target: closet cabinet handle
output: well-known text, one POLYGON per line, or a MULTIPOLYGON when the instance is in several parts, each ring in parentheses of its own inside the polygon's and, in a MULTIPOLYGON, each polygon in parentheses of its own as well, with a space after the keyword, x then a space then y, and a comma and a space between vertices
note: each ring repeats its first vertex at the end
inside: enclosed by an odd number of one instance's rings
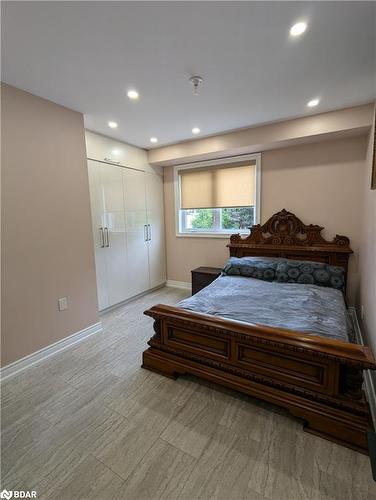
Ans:
POLYGON ((144 226, 144 240, 147 241, 148 241, 148 229, 146 223, 144 226))
POLYGON ((100 244, 101 248, 104 248, 105 247, 104 240, 104 234, 103 229, 101 226, 99 230, 100 232, 100 244))
POLYGON ((151 241, 152 237, 151 230, 151 226, 152 225, 148 224, 148 241, 151 241))
POLYGON ((105 229, 106 238, 106 242, 105 246, 108 247, 110 246, 109 237, 109 232, 107 227, 103 228, 105 229))
POLYGON ((120 163, 120 161, 117 161, 107 157, 105 157, 104 160, 106 162, 112 163, 116 165, 119 165, 120 163))

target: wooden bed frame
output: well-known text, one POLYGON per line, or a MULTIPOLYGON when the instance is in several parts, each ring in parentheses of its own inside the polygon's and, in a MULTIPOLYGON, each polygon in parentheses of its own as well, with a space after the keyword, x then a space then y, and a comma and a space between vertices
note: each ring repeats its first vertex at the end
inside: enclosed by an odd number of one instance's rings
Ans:
MULTIPOLYGON (((176 307, 159 304, 144 312, 154 319, 154 334, 148 343, 150 347, 143 353, 143 367, 173 378, 189 373, 248 394, 286 408, 294 415, 305 420, 305 430, 362 452, 367 452, 367 430, 371 425, 369 408, 362 389, 362 369, 376 369, 375 361, 370 348, 355 344, 258 324, 246 324, 210 315, 198 313, 176 307)), ((322 227, 315 225, 305 225, 292 213, 283 210, 274 215, 263 225, 254 225, 248 237, 232 235, 228 245, 231 256, 270 256, 324 262, 345 267, 347 276, 348 260, 351 251, 348 237, 337 235, 333 241, 327 241, 321 236, 322 227)))

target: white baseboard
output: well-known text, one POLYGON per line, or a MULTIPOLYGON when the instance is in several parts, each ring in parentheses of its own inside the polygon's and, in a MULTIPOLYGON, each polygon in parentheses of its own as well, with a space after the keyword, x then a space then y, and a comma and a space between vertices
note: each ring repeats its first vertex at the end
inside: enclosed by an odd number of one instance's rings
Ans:
MULTIPOLYGON (((364 370, 363 373, 364 377, 365 389, 374 425, 376 426, 376 381, 374 372, 370 370, 364 370)), ((349 311, 351 316, 357 343, 362 345, 366 345, 364 337, 358 321, 357 315, 355 307, 349 307, 349 311)))
POLYGON ((187 289, 191 290, 191 283, 187 282, 176 281, 172 280, 167 280, 166 285, 167 286, 179 288, 187 289))
POLYGON ((84 340, 89 337, 102 331, 102 323, 98 322, 86 328, 48 346, 8 365, 4 366, 1 370, 1 379, 4 380, 54 355, 84 340))

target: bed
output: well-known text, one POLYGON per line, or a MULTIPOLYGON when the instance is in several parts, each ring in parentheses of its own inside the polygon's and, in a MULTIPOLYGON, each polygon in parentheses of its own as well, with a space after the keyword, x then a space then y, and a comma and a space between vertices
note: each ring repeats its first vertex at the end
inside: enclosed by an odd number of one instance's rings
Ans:
MULTIPOLYGON (((156 305, 144 312, 154 319, 154 334, 148 343, 150 347, 143 353, 143 367, 173 378, 183 374, 191 374, 240 391, 288 409, 291 414, 303 419, 305 430, 362 452, 367 452, 367 430, 371 425, 370 412, 362 387, 362 370, 376 368, 371 349, 354 343, 343 296, 339 290, 307 283, 283 283, 225 274, 194 296, 183 301, 176 306, 156 305)), ((327 241, 321 234, 323 228, 316 225, 306 225, 292 213, 282 210, 271 217, 265 224, 252 226, 249 236, 232 235, 228 245, 231 260, 260 257, 293 265, 294 262, 323 263, 343 269, 345 287, 351 251, 348 237, 337 235, 333 241, 327 241)))

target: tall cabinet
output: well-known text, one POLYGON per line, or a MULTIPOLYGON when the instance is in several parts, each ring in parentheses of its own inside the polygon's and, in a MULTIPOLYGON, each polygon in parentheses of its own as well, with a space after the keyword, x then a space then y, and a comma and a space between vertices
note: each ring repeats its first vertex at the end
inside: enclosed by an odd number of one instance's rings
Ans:
POLYGON ((88 167, 90 191, 99 309, 100 311, 163 284, 166 280, 163 198, 163 179, 160 172, 153 170, 146 162, 146 155, 144 151, 121 143, 116 143, 110 139, 87 132, 88 167))

